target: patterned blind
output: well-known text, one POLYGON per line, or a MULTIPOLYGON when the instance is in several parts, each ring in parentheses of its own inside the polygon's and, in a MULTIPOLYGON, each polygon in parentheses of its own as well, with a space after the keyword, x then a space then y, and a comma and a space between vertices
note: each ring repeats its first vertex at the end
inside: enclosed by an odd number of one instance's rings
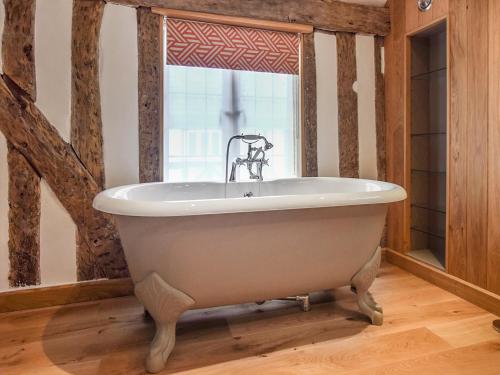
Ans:
POLYGON ((299 35, 295 33, 279 32, 243 27, 191 21, 167 18, 167 65, 174 65, 215 68, 276 73, 299 74, 299 35))

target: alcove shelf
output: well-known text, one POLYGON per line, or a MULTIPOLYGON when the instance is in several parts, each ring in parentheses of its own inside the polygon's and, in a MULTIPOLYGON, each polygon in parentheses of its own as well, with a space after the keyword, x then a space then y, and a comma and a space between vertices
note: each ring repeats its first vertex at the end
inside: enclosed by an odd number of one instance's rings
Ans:
POLYGON ((432 27, 410 37, 411 66, 409 79, 410 87, 410 105, 411 121, 409 138, 410 158, 409 164, 411 185, 410 194, 410 248, 409 255, 441 269, 445 269, 446 259, 446 192, 447 170, 447 49, 446 20, 432 27))

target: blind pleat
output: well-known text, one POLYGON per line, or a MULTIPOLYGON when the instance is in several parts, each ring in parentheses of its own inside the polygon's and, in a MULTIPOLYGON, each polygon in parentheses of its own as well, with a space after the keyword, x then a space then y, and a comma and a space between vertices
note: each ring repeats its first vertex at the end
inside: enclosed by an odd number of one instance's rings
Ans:
POLYGON ((167 18, 167 54, 166 61, 167 65, 174 65, 252 71, 293 74, 299 74, 299 35, 294 33, 280 32, 210 23, 190 21, 167 18))

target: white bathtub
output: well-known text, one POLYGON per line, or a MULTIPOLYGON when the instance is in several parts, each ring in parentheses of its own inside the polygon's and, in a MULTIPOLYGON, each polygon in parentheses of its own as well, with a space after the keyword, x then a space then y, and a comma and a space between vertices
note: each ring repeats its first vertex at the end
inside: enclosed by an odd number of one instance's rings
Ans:
POLYGON ((99 194, 94 201, 94 208, 115 215, 131 276, 135 284, 136 294, 155 320, 158 329, 146 363, 147 371, 156 372, 163 368, 175 343, 175 323, 180 314, 187 309, 208 307, 265 300, 297 295, 351 284, 357 293, 360 308, 374 324, 382 324, 382 310, 373 300, 368 292, 380 264, 379 242, 385 221, 387 204, 405 199, 406 193, 403 188, 393 184, 369 180, 336 178, 297 178, 262 182, 230 183, 226 192, 224 183, 159 183, 132 185, 110 189, 99 194))

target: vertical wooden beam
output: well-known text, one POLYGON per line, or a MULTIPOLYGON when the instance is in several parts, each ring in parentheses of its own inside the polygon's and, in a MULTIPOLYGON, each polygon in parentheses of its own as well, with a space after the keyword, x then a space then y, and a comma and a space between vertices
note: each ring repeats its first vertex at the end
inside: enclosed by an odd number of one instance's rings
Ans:
POLYGON ((105 2, 101 1, 75 0, 73 4, 72 29, 72 100, 71 123, 71 143, 76 153, 86 168, 100 187, 104 187, 105 180, 104 171, 101 109, 99 83, 99 36, 105 2))
POLYGON ((500 104, 500 24, 498 21, 500 18, 500 2, 497 0, 489 0, 489 77, 489 81, 488 136, 488 221, 487 289, 500 295, 500 104))
MULTIPOLYGON (((376 137, 377 161, 377 179, 381 181, 387 181, 386 168, 386 133, 385 110, 385 85, 382 61, 382 49, 384 45, 384 38, 379 36, 374 36, 375 48, 374 56, 375 62, 375 91, 376 137)), ((383 247, 387 247, 387 222, 382 233, 381 246, 383 247)))
POLYGON ((382 181, 386 181, 386 134, 385 111, 385 88, 384 75, 382 71, 382 49, 384 45, 384 38, 379 36, 375 36, 375 51, 374 55, 375 63, 375 99, 376 121, 376 136, 377 158, 377 178, 382 181))
POLYGON ((341 177, 346 177, 359 178, 359 153, 358 130, 358 112, 357 93, 354 91, 353 86, 357 79, 356 72, 356 61, 355 34, 347 33, 337 33, 337 49, 338 73, 337 77, 338 95, 338 116, 339 138, 339 171, 341 177))
POLYGON ((5 14, 3 37, 2 55, 3 65, 3 72, 13 81, 34 101, 36 98, 36 86, 34 56, 34 38, 35 16, 35 0, 4 0, 5 14))
MULTIPOLYGON (((8 243, 10 264, 9 282, 11 286, 18 286, 35 285, 40 283, 40 176, 19 151, 9 142, 8 147, 9 187, 9 239, 8 243)), ((3 71, 6 77, 16 89, 35 100, 36 96, 36 85, 34 55, 35 0, 6 0, 4 4, 5 8, 5 21, 2 45, 3 71)))
MULTIPOLYGON (((391 18, 391 34, 385 38, 384 50, 385 54, 385 73, 386 103, 385 109, 386 117, 386 150, 387 180, 406 187, 405 182, 405 160, 404 155, 405 149, 404 104, 405 88, 404 84, 405 76, 405 36, 405 1, 394 0, 390 2, 391 18)), ((387 221, 388 225, 387 244, 391 249, 404 252, 405 244, 404 238, 405 226, 404 220, 405 216, 404 201, 389 205, 387 221)))
POLYGON ((163 122, 162 115, 163 87, 162 30, 163 16, 151 13, 151 9, 139 7, 137 11, 138 33, 138 78, 139 86, 138 90, 139 110, 139 170, 140 182, 154 182, 162 180, 162 155, 163 133, 162 128, 163 122))
POLYGON ((302 99, 303 105, 302 122, 302 144, 303 148, 302 157, 302 175, 306 177, 313 177, 318 176, 317 145, 317 98, 316 75, 316 62, 314 40, 314 33, 302 34, 302 78, 302 99))
POLYGON ((9 141, 8 145, 9 193, 9 258, 10 262, 9 285, 14 287, 40 284, 40 186, 40 177, 19 151, 18 152, 9 141))
MULTIPOLYGON (((72 84, 71 143, 76 153, 85 167, 93 177, 100 189, 104 188, 105 184, 101 108, 99 81, 99 37, 105 1, 75 0, 73 4, 72 25, 72 84)), ((77 249, 77 280, 90 280, 104 277, 105 273, 98 263, 94 254, 78 230, 76 235, 77 249)))
POLYGON ((486 289, 487 278, 488 190, 488 62, 488 0, 467 0, 467 59, 468 63, 467 74, 468 93, 467 112, 467 211, 467 281, 486 289))

